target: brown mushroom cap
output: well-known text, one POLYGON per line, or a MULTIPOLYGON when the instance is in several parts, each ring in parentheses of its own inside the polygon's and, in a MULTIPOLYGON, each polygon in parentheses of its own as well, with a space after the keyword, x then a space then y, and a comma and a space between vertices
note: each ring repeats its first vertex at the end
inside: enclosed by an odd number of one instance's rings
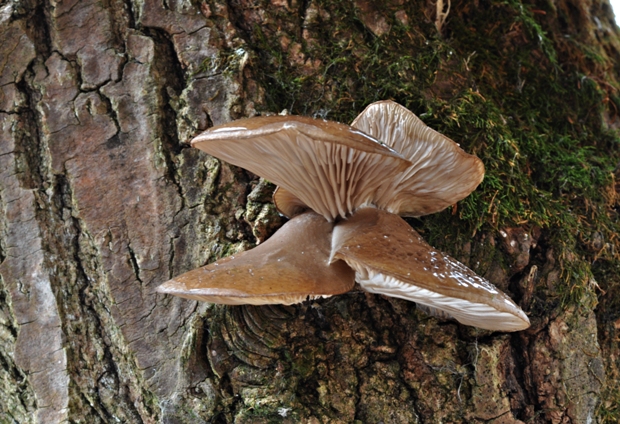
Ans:
POLYGON ((308 298, 326 297, 347 292, 354 286, 354 272, 342 260, 329 264, 331 233, 334 225, 312 211, 297 216, 282 227, 268 240, 251 250, 222 259, 216 262, 181 275, 159 286, 157 292, 171 294, 190 299, 231 305, 248 304, 258 305, 269 304, 290 304, 302 302, 308 298))
POLYGON ((278 211, 283 215, 289 218, 291 218, 308 210, 309 209, 308 205, 304 204, 299 198, 289 191, 280 186, 277 186, 273 194, 273 201, 278 211))
POLYGON ((502 331, 516 331, 525 329, 530 325, 528 317, 512 300, 490 283, 459 262, 432 248, 399 216, 374 208, 364 208, 357 211, 352 217, 337 224, 333 231, 332 248, 332 258, 344 260, 357 272, 356 279, 363 289, 367 291, 408 300, 446 312, 461 323, 486 329, 502 331))
POLYGON ((455 142, 428 127, 414 114, 404 107, 392 101, 380 101, 371 104, 353 121, 352 126, 382 141, 411 161, 412 165, 393 179, 386 179, 384 185, 379 189, 377 199, 373 203, 380 208, 402 216, 420 216, 440 211, 469 195, 482 181, 484 174, 484 166, 478 158, 463 151, 455 142))
POLYGON ((339 123, 296 116, 270 116, 239 120, 207 130, 193 140, 191 145, 235 165, 240 166, 267 179, 290 192, 302 203, 331 221, 338 216, 347 217, 357 208, 372 201, 379 186, 385 181, 410 166, 410 162, 404 159, 390 148, 360 131, 339 123))

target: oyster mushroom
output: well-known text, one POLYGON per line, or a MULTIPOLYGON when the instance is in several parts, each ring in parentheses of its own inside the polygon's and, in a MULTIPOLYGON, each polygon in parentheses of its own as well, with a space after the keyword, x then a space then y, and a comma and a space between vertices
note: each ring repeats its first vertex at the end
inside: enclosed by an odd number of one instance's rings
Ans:
POLYGON ((209 129, 191 141, 193 146, 230 163, 247 169, 285 189, 302 204, 332 221, 339 216, 344 218, 361 206, 372 203, 376 192, 386 178, 391 178, 411 164, 392 149, 370 136, 347 125, 329 121, 297 116, 271 116, 243 119, 209 129))
MULTIPOLYGON (((410 165, 393 177, 385 179, 372 201, 377 207, 402 216, 420 216, 440 211, 469 195, 482 181, 484 174, 484 166, 478 158, 463 151, 455 142, 425 125, 414 113, 392 101, 380 101, 371 104, 352 122, 351 126, 381 141, 410 161, 410 165)), ((274 201, 280 212, 289 217, 305 209, 303 201, 287 190, 279 187, 274 196, 274 201)))
POLYGON ((432 248, 400 216, 375 208, 362 208, 349 219, 341 221, 333 230, 331 256, 333 260, 343 260, 356 271, 356 280, 365 291, 410 300, 434 310, 442 311, 451 317, 464 324, 486 329, 504 331, 517 331, 529 327, 529 320, 525 314, 511 299, 490 283, 456 260, 432 248))
POLYGON ((414 113, 392 101, 380 101, 370 105, 353 121, 352 126, 380 140, 409 160, 412 164, 394 178, 386 181, 380 189, 375 204, 380 208, 402 216, 420 216, 438 212, 468 196, 481 182, 484 176, 484 166, 480 159, 463 151, 455 142, 425 125, 414 113))
POLYGON ((261 305, 266 304, 294 304, 305 300, 345 293, 354 287, 354 271, 343 262, 330 260, 332 224, 316 213, 309 211, 294 218, 288 222, 266 241, 251 250, 230 256, 208 265, 185 273, 157 287, 160 293, 171 294, 186 298, 214 303, 234 305, 245 304, 261 305))
POLYGON ((529 320, 522 310, 503 293, 460 263, 430 247, 398 215, 423 215, 441 210, 468 195, 482 180, 485 171, 479 159, 462 151, 455 143, 425 126, 415 115, 394 102, 379 102, 369 106, 354 122, 360 129, 333 122, 293 116, 260 117, 242 120, 209 129, 192 141, 192 145, 233 164, 243 167, 279 185, 274 198, 279 210, 293 218, 268 240, 249 252, 191 271, 163 284, 157 291, 200 300, 230 304, 297 303, 310 297, 329 296, 351 290, 354 279, 367 291, 410 300, 447 314, 462 323, 492 330, 515 331, 529 327, 529 320))

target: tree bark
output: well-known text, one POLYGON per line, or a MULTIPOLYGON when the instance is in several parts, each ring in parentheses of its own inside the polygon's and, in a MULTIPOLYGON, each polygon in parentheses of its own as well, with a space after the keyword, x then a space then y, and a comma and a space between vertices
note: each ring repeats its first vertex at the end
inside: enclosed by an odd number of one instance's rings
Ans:
POLYGON ((468 423, 587 423, 620 421, 619 348, 620 294, 614 166, 618 163, 618 82, 620 38, 608 2, 597 0, 528 1, 457 0, 439 12, 435 3, 360 0, 350 1, 83 1, 56 2, 0 2, 0 298, 0 422, 140 422, 468 423), (283 111, 348 122, 371 101, 390 98, 403 104, 485 162, 488 177, 472 197, 437 215, 409 221, 429 242, 458 258, 512 296, 531 318, 532 328, 512 335, 484 331, 425 316, 413 303, 359 292, 288 307, 232 307, 204 304, 157 294, 154 289, 168 278, 265 241, 283 222, 271 204, 272 184, 190 147, 188 141, 203 129, 242 117, 283 111))

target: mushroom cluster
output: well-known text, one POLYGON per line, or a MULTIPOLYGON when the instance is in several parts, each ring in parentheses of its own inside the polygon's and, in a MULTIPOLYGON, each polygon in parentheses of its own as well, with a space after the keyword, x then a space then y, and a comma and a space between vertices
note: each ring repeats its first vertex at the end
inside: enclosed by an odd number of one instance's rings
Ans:
POLYGON ((461 263, 429 246, 400 216, 422 216, 440 211, 469 195, 484 178, 484 166, 477 157, 467 154, 453 141, 431 129, 405 107, 391 101, 381 101, 369 105, 350 126, 330 121, 297 116, 277 116, 249 118, 211 128, 195 138, 191 145, 227 162, 244 168, 278 185, 273 197, 278 210, 291 219, 269 239, 255 248, 183 274, 161 285, 157 291, 187 298, 222 304, 292 304, 311 299, 345 293, 353 288, 356 282, 366 291, 413 301, 439 316, 449 316, 464 324, 491 330, 516 331, 529 327, 528 317, 509 297, 461 263))

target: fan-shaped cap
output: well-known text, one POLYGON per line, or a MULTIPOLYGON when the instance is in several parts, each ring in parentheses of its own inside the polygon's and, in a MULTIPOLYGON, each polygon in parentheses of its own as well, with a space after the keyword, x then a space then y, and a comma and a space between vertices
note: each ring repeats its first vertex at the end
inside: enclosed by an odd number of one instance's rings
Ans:
POLYGON ((342 259, 357 271, 356 279, 363 289, 367 291, 408 300, 446 312, 461 323, 486 329, 504 331, 518 331, 529 327, 529 320, 525 314, 511 299, 490 283, 459 262, 432 248, 399 216, 374 208, 364 208, 357 211, 352 217, 337 224, 333 231, 332 248, 332 259, 342 259))
POLYGON ((478 158, 465 152, 453 141, 425 125, 417 116, 404 107, 392 101, 381 101, 371 104, 353 121, 352 126, 382 141, 411 161, 412 165, 395 178, 386 180, 378 192, 378 197, 374 203, 378 207, 403 216, 420 216, 440 211, 469 195, 482 181, 484 174, 484 166, 478 158))
POLYGON ((331 221, 338 216, 347 217, 357 208, 370 202, 373 198, 377 189, 386 178, 390 178, 409 166, 410 162, 388 147, 360 131, 340 123, 297 116, 272 116, 250 118, 211 128, 198 136, 192 141, 192 145, 230 163, 247 169, 263 177, 294 194, 300 202, 331 221))
POLYGON ((302 302, 308 298, 326 297, 347 292, 354 286, 354 271, 342 261, 329 263, 330 244, 333 225, 314 212, 308 212, 294 218, 288 222, 266 241, 253 249, 224 259, 181 275, 159 286, 156 291, 196 300, 232 305, 247 304, 259 305, 268 304, 290 304, 302 302))

